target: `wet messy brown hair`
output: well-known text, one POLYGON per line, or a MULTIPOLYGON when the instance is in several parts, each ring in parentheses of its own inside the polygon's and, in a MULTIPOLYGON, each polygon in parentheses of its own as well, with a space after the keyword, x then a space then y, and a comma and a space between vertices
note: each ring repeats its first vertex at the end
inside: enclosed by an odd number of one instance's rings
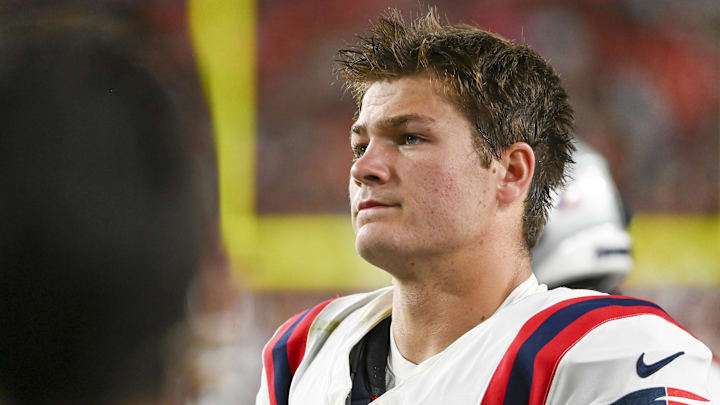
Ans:
POLYGON ((535 173, 524 205, 523 230, 526 248, 532 248, 540 236, 552 203, 551 191, 564 183, 566 164, 570 163, 574 147, 572 143, 573 112, 558 76, 545 60, 527 46, 510 41, 470 25, 443 25, 439 20, 436 9, 431 8, 425 13, 407 24, 399 11, 390 9, 371 24, 368 36, 360 35, 356 44, 337 53, 336 73, 344 79, 346 88, 352 93, 360 109, 364 93, 374 82, 421 74, 426 74, 439 81, 444 91, 475 128, 474 144, 483 164, 487 168, 493 158, 499 159, 503 151, 516 142, 525 142, 532 147, 536 159, 535 173))

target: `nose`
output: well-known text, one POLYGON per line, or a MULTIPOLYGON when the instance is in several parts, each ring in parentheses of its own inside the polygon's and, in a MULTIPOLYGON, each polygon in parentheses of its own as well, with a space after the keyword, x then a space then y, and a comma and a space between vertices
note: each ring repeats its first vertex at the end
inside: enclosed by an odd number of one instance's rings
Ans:
POLYGON ((364 154, 353 163, 350 174, 352 179, 356 186, 367 185, 374 185, 383 184, 389 181, 390 177, 390 160, 389 151, 379 143, 374 142, 370 142, 366 149, 364 154))

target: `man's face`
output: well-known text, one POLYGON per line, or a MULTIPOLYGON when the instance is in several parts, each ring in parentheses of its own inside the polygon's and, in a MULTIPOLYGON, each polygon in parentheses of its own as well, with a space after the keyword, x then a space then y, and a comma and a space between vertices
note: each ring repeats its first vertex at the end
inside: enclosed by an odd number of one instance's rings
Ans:
POLYGON ((489 175, 489 169, 483 167, 473 145, 473 129, 469 122, 428 77, 412 76, 398 79, 374 82, 363 97, 359 118, 352 128, 351 143, 356 159, 352 167, 349 185, 353 229, 356 233, 356 247, 361 256, 377 266, 387 269, 426 257, 448 256, 462 249, 475 249, 481 245, 489 229, 488 220, 496 208, 494 177, 489 175))

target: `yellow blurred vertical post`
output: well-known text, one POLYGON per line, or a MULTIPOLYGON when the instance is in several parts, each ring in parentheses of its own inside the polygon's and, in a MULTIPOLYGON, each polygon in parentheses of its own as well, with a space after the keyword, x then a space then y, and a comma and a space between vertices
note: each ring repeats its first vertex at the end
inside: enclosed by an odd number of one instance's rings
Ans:
POLYGON ((250 267, 254 256, 257 231, 257 220, 255 210, 255 136, 256 129, 255 80, 255 0, 188 0, 189 24, 202 84, 208 101, 213 123, 219 169, 220 217, 224 245, 235 268, 250 267))

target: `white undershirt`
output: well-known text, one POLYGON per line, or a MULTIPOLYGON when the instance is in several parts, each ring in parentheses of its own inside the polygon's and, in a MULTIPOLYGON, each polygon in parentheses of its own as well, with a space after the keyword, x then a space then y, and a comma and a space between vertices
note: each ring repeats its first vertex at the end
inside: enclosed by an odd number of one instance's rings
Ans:
POLYGON ((396 344, 392 330, 390 326, 390 349, 388 353, 386 376, 386 389, 388 390, 398 385, 408 377, 415 369, 418 365, 404 358, 400 352, 396 344))
MULTIPOLYGON (((404 358, 397 347, 391 327, 390 328, 390 349, 388 353, 386 373, 386 389, 388 390, 400 384, 410 376, 418 366, 418 365, 404 358)), ((546 285, 539 285, 535 276, 532 273, 529 278, 515 288, 501 304, 496 311, 508 306, 519 300, 537 292, 547 291, 546 285)))

